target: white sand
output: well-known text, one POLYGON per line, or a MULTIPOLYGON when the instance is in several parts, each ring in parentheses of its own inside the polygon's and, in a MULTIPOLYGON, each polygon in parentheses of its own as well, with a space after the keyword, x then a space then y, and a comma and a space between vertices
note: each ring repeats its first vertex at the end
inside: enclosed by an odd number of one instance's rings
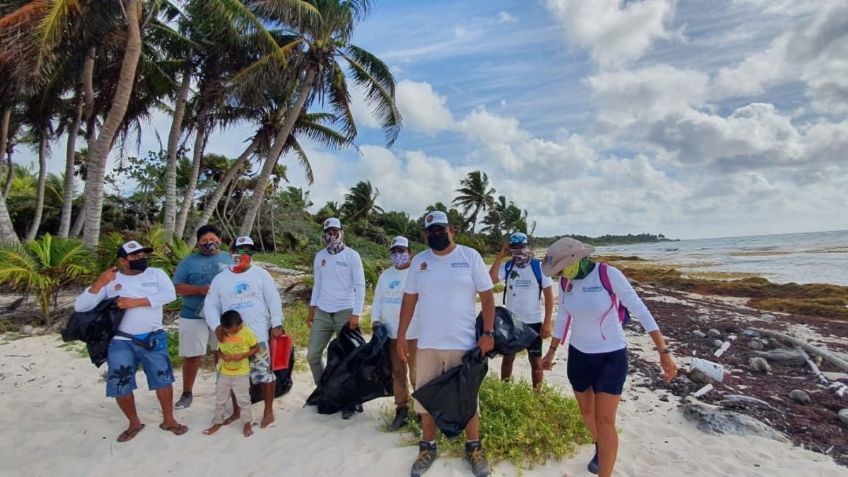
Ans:
MULTIPOLYGON (((378 431, 380 410, 393 406, 390 397, 365 404, 366 412, 345 422, 338 416, 323 416, 301 406, 313 388, 308 373, 297 374, 292 392, 275 402, 277 423, 267 430, 256 429, 252 438, 242 438, 239 424, 228 425, 212 437, 200 433, 210 422, 214 402, 213 375, 202 372, 195 387, 195 399, 191 409, 176 411, 177 419, 191 427, 188 434, 178 437, 157 428, 161 415, 154 393, 147 391, 142 372, 138 374, 140 389, 136 394, 137 408, 146 428, 131 442, 120 444, 114 440, 127 424, 114 402, 104 396, 103 368, 97 369, 87 360, 62 349, 58 337, 46 336, 17 340, 0 346, 0 471, 2 476, 113 476, 117 475, 242 476, 277 475, 302 476, 406 476, 418 449, 413 446, 400 447, 398 435, 378 431)), ((683 419, 673 402, 660 402, 657 395, 644 389, 628 385, 619 414, 621 448, 615 474, 621 476, 827 476, 848 475, 848 471, 824 456, 767 439, 705 435, 683 419)), ((583 476, 592 449, 585 445, 576 456, 523 473, 527 476, 583 476)), ((440 458, 426 476, 470 476, 466 462, 455 458, 440 458)), ((566 390, 563 361, 545 378, 566 390)), ((497 464, 494 476, 514 476, 518 472, 507 464, 497 464)), ((516 363, 517 373, 526 373, 525 360, 520 356, 516 363)), ((491 362, 491 373, 499 372, 499 361, 491 362)), ((255 405, 254 417, 260 417, 261 405, 255 405)))

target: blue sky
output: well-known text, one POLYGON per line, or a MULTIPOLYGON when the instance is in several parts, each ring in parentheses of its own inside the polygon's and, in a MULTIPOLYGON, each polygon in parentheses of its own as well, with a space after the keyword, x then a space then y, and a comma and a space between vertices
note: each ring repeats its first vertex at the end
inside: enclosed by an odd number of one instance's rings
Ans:
MULTIPOLYGON (((385 149, 381 134, 360 99, 354 105, 361 132, 356 150, 337 152, 308 147, 317 182, 309 188, 317 207, 329 200, 341 200, 347 188, 366 178, 380 189, 379 203, 386 209, 404 210, 417 217, 428 204, 452 198, 461 178, 474 169, 485 170, 496 190, 529 211, 538 235, 653 232, 681 238, 747 235, 848 228, 848 160, 848 3, 840 0, 809 2, 783 0, 643 1, 594 0, 454 1, 378 1, 370 17, 359 26, 353 42, 377 54, 391 66, 398 82, 398 103, 405 120, 399 139, 391 149, 385 149)), ((207 151, 236 157, 253 127, 244 124, 214 134, 207 151)), ((152 129, 166 137, 170 118, 157 115, 142 138, 142 151, 158 148, 152 129)), ((297 166, 287 158, 293 185, 305 185, 297 166)))

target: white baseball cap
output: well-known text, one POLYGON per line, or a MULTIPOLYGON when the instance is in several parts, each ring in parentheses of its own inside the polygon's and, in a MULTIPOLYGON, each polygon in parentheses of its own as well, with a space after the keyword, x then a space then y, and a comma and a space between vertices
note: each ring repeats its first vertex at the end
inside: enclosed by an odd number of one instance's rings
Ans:
POLYGON ((431 212, 427 214, 425 218, 424 223, 425 228, 435 225, 449 226, 448 216, 444 212, 436 210, 431 212))
POLYGON ((142 252, 149 253, 153 252, 154 249, 150 247, 144 247, 138 242, 134 240, 126 242, 120 246, 117 253, 118 257, 126 257, 133 254, 142 252))
POLYGON ((334 217, 331 217, 326 219, 323 224, 323 230, 328 230, 326 229, 333 228, 340 229, 342 228, 341 223, 339 219, 334 217))
POLYGON ((243 246, 249 246, 255 249, 255 245, 252 239, 248 236, 241 236, 237 238, 236 239, 233 245, 233 248, 237 248, 243 246))
POLYGON ((390 250, 396 247, 400 247, 408 249, 409 247, 409 242, 407 238, 403 236, 398 236, 393 239, 393 240, 390 246, 390 250))

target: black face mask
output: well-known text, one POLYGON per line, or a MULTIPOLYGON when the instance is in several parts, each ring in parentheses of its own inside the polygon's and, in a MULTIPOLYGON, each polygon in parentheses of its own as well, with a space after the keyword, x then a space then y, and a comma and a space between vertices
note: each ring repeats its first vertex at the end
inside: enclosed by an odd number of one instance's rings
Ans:
POLYGON ((129 269, 134 271, 143 272, 148 268, 148 258, 141 258, 133 261, 129 261, 129 269))
POLYGON ((438 251, 444 250, 446 248, 450 245, 450 237, 446 234, 439 234, 437 235, 431 235, 427 237, 428 246, 432 249, 438 251))

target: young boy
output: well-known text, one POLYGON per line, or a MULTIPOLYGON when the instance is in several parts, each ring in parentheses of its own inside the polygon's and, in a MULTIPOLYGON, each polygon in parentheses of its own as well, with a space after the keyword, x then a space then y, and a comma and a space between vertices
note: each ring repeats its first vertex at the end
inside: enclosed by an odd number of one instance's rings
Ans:
POLYGON ((208 436, 216 432, 224 425, 229 424, 232 420, 225 420, 226 405, 231 392, 235 395, 234 414, 241 408, 241 418, 243 425, 243 432, 245 437, 252 435, 252 416, 249 392, 250 383, 249 374, 249 358, 259 351, 258 339, 249 327, 245 326, 239 313, 234 310, 228 310, 221 315, 221 327, 224 333, 224 338, 219 344, 220 366, 216 389, 216 408, 211 427, 202 432, 208 436))

